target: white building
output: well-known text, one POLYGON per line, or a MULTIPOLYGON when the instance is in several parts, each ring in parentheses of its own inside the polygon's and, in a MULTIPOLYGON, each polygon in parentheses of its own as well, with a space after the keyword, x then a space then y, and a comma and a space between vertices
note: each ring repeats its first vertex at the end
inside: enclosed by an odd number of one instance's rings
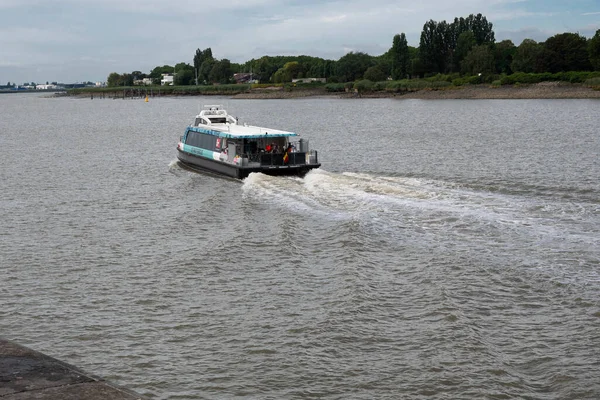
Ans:
POLYGON ((38 90, 53 90, 58 89, 58 87, 57 85, 49 84, 39 84, 41 85, 36 85, 35 89, 38 90))
POLYGON ((140 85, 145 86, 152 85, 152 79, 150 78, 144 78, 142 79, 134 80, 133 83, 135 85, 140 85))
POLYGON ((173 85, 174 83, 174 76, 171 74, 162 74, 161 85, 173 85))

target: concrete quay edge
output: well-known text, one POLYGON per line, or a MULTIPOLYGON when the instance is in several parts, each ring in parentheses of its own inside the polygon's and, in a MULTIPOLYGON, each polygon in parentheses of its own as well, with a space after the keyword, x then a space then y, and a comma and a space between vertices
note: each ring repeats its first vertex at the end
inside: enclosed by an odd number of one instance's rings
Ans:
POLYGON ((125 400, 146 400, 146 398, 132 391, 110 383, 101 378, 87 373, 71 365, 16 343, 10 340, 0 337, 0 400, 125 400))

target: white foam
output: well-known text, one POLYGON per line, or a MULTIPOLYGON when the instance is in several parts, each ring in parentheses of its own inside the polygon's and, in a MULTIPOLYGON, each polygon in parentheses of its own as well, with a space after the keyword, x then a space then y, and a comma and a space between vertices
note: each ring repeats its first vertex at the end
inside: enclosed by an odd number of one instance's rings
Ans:
POLYGON ((168 166, 169 169, 181 169, 178 159, 175 159, 170 162, 168 166))
MULTIPOLYGON (((590 240, 589 234, 576 232, 564 233, 571 225, 568 219, 556 221, 556 212, 551 213, 541 210, 540 215, 532 214, 529 210, 536 209, 540 201, 548 201, 530 197, 473 190, 448 182, 361 173, 332 173, 321 168, 310 172, 303 179, 272 177, 261 174, 251 174, 244 182, 244 193, 247 198, 262 203, 267 203, 288 211, 329 219, 350 219, 360 221, 364 228, 395 235, 406 226, 418 224, 420 228, 442 241, 445 236, 464 236, 477 241, 477 234, 494 235, 499 238, 516 237, 531 243, 543 237, 552 240, 563 238, 571 242, 585 242, 590 240)), ((551 211, 566 205, 552 202, 551 211)), ((583 218, 583 215, 569 215, 569 218, 583 218)))

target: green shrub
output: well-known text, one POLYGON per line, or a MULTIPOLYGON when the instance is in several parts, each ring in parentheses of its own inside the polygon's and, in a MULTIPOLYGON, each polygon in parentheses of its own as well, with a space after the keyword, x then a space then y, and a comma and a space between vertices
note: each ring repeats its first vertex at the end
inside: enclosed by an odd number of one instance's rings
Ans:
POLYGON ((430 87, 433 89, 440 89, 448 87, 452 85, 451 82, 450 82, 443 80, 445 81, 436 81, 430 82, 430 87))
POLYGON ((584 82, 584 85, 592 88, 596 90, 600 90, 600 77, 596 77, 588 79, 584 82))
POLYGON ((373 86, 373 90, 377 91, 381 91, 386 90, 387 85, 387 81, 378 81, 380 82, 375 82, 373 86))
POLYGON ((80 94, 103 93, 110 93, 118 96, 125 91, 125 96, 136 95, 155 94, 168 95, 172 94, 177 95, 214 94, 231 94, 247 92, 251 86, 247 84, 224 84, 222 85, 194 86, 150 86, 116 87, 94 88, 81 88, 69 90, 68 93, 75 95, 80 94))
POLYGON ((473 85, 482 83, 482 77, 478 75, 474 75, 474 76, 467 77, 467 79, 466 79, 468 84, 473 84, 473 85))
POLYGON ((437 73, 439 74, 424 79, 425 81, 432 82, 439 82, 444 81, 450 83, 454 80, 460 78, 460 74, 458 73, 446 74, 441 74, 437 73))
POLYGON ((391 92, 398 92, 402 91, 402 88, 401 81, 388 81, 385 86, 385 90, 391 92))
POLYGON ((373 82, 369 80, 365 79, 364 79, 354 83, 354 89, 357 89, 359 93, 360 92, 371 91, 373 88, 373 82))
POLYGON ((282 83, 258 83, 256 84, 252 84, 251 88, 254 89, 266 88, 271 87, 283 87, 284 84, 282 83))
POLYGON ((404 80, 402 84, 408 91, 414 91, 432 87, 428 84, 430 83, 425 80, 404 80))
POLYGON ((325 85, 325 90, 329 92, 344 92, 345 90, 345 84, 341 83, 329 83, 325 85))

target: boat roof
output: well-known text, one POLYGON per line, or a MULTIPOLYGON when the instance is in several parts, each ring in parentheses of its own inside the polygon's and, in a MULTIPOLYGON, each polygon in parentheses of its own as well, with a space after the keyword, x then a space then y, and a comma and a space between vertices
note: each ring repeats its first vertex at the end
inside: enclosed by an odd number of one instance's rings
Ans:
POLYGON ((242 139, 247 138, 252 138, 289 137, 300 136, 296 133, 261 127, 246 125, 215 126, 216 124, 209 128, 207 127, 196 127, 192 126, 188 127, 188 130, 227 138, 238 138, 242 139))
POLYGON ((245 124, 238 124, 236 118, 230 115, 219 105, 205 105, 203 110, 197 115, 196 120, 200 117, 213 117, 225 118, 229 117, 234 119, 235 123, 223 122, 213 122, 209 125, 202 124, 195 126, 189 126, 188 129, 194 131, 226 138, 252 138, 287 137, 300 136, 293 132, 257 126, 245 124))

